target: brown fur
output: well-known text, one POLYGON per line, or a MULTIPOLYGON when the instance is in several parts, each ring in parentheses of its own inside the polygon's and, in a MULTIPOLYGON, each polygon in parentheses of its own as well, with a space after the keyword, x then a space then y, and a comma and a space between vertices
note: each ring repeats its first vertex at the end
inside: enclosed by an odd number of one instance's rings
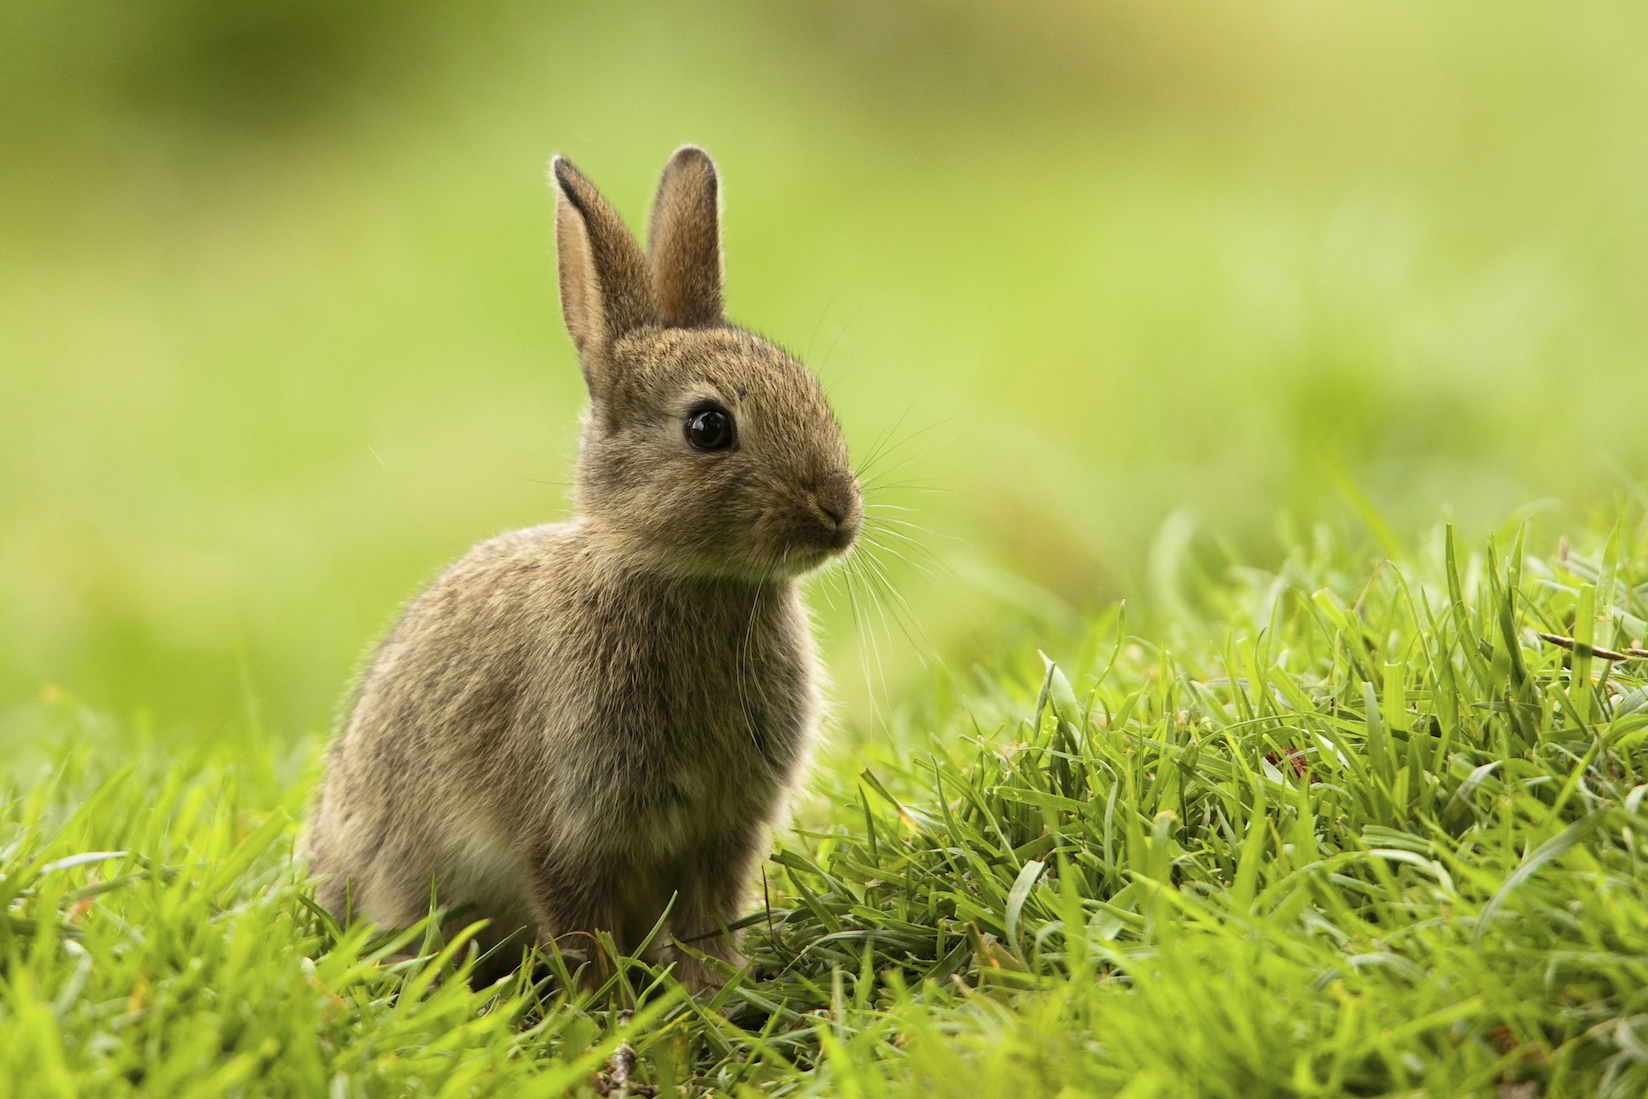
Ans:
MULTIPOLYGON (((718 982, 673 939, 736 965, 736 944, 717 929, 737 918, 752 868, 807 756, 820 714, 814 654, 796 578, 853 545, 863 508, 839 430, 812 375, 782 350, 723 321, 717 180, 710 157, 689 145, 670 158, 654 207, 649 258, 593 187, 562 157, 553 161, 562 310, 591 395, 573 486, 578 513, 571 521, 507 534, 478 545, 413 601, 371 662, 349 719, 334 746, 309 845, 324 905, 395 928, 425 915, 433 883, 443 909, 472 905, 464 919, 489 918, 483 946, 529 936, 579 951, 598 930, 634 950, 668 909, 667 931, 649 952, 698 989, 718 982), (701 452, 687 442, 686 420, 713 401, 735 417, 736 444, 701 452)), ((507 948, 486 978, 514 965, 507 948)))

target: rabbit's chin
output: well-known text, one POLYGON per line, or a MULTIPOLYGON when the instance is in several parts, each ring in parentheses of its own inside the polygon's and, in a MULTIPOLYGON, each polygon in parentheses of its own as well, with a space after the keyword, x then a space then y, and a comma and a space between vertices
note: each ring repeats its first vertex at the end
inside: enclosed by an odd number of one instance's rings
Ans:
POLYGON ((857 541, 858 526, 856 522, 849 527, 823 536, 816 530, 803 531, 780 543, 761 545, 759 538, 749 557, 754 571, 772 577, 798 578, 845 557, 851 552, 857 541))
POLYGON ((795 579, 816 571, 834 561, 844 557, 851 549, 850 545, 843 548, 791 550, 775 559, 765 571, 769 575, 795 579))
POLYGON ((685 552, 681 546, 663 546, 628 540, 621 546, 609 544, 605 556, 625 571, 661 576, 742 582, 758 585, 798 579, 843 557, 850 551, 852 545, 836 548, 800 547, 769 554, 755 553, 728 555, 685 552))
POLYGON ((851 547, 839 549, 795 549, 764 559, 755 558, 737 561, 722 560, 701 562, 700 567, 692 570, 700 575, 710 575, 760 584, 781 581, 795 580, 814 572, 845 556, 851 547))

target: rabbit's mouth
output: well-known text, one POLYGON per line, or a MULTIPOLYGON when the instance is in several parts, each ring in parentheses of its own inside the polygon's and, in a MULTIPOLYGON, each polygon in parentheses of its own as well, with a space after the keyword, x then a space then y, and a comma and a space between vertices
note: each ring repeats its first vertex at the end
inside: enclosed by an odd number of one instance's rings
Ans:
POLYGON ((806 536, 788 539, 773 552, 762 554, 769 562, 772 570, 793 576, 798 576, 812 571, 849 552, 856 541, 859 525, 856 520, 850 524, 841 524, 831 532, 807 531, 806 536))
POLYGON ((848 482, 796 493, 765 512, 755 526, 754 535, 756 554, 778 568, 796 575, 818 568, 832 558, 848 552, 856 540, 862 525, 862 501, 856 485, 848 482))
POLYGON ((850 544, 840 549, 825 549, 809 547, 792 548, 784 552, 768 571, 792 577, 798 577, 814 571, 824 566, 850 549, 850 544))

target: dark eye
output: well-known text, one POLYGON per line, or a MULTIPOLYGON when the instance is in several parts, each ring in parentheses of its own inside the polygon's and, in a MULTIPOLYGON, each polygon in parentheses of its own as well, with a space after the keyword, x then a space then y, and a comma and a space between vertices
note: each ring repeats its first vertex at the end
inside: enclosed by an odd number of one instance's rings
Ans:
POLYGON ((735 427, 731 413, 719 408, 708 408, 691 413, 686 420, 685 433, 690 444, 698 450, 711 450, 724 449, 732 445, 735 440, 735 427))

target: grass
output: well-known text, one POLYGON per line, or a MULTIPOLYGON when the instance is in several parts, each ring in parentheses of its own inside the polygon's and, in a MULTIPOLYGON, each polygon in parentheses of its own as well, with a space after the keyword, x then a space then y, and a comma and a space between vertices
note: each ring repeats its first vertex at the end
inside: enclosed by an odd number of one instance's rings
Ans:
POLYGON ((173 761, 62 698, 53 707, 61 750, 36 777, 13 772, 0 831, 0 1095, 583 1095, 620 1041, 635 1050, 634 1080, 687 1094, 998 1097, 1343 1095, 1636 1096, 1648 1088, 1648 813, 1648 664, 1596 655, 1643 644, 1648 628, 1648 523, 1623 519, 1570 549, 1530 553, 1523 524, 1469 554, 1444 527, 1393 561, 1350 550, 1319 528, 1273 572, 1230 566, 1212 575, 1188 558, 1162 563, 1178 608, 1136 631, 1119 605, 1091 620, 1080 652, 1057 665, 1032 650, 965 681, 939 678, 931 702, 902 710, 887 737, 843 745, 824 762, 815 792, 763 871, 764 904, 745 921, 751 965, 709 1003, 684 998, 666 975, 627 961, 598 992, 569 994, 555 961, 480 993, 466 986, 464 942, 440 944, 422 927, 389 942, 325 919, 293 853, 312 770, 255 730, 173 761))

